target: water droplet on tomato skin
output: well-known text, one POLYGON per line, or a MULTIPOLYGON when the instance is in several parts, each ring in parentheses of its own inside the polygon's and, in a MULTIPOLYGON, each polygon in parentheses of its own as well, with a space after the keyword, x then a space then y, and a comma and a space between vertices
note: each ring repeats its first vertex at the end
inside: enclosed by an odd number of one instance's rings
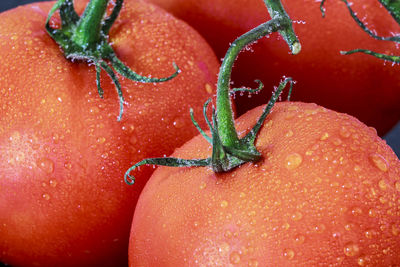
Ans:
POLYGON ((283 257, 288 260, 292 260, 294 258, 295 254, 293 250, 291 249, 284 249, 283 252, 283 257))
POLYGON ((50 195, 46 193, 45 193, 42 195, 43 199, 48 200, 50 199, 50 195))
POLYGON ((41 170, 48 174, 52 173, 54 170, 54 162, 50 159, 46 158, 42 158, 38 160, 37 160, 36 164, 41 170))
POLYGON ((228 202, 225 200, 223 200, 223 202, 222 200, 220 204, 221 208, 226 208, 228 206, 228 202))
POLYGON ((248 267, 258 267, 259 266, 259 262, 255 259, 250 259, 248 262, 248 267))
POLYGON ((285 160, 285 167, 290 170, 294 169, 301 165, 303 159, 301 155, 297 153, 292 153, 287 156, 285 160))
POLYGON ((231 253, 229 258, 231 263, 233 264, 237 264, 241 261, 240 254, 237 252, 235 251, 231 253))
POLYGON ((387 172, 389 167, 389 166, 386 160, 382 155, 374 153, 369 156, 370 160, 371 160, 375 167, 384 172, 387 172))
POLYGON ((358 255, 360 250, 358 245, 356 243, 350 242, 344 246, 344 254, 349 257, 352 257, 358 255))

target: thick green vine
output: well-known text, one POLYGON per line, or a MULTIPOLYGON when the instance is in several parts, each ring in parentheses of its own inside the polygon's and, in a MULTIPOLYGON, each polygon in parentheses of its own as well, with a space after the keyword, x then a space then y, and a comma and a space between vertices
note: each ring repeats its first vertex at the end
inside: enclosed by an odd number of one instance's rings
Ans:
MULTIPOLYGON (((201 134, 211 143, 213 148, 211 157, 206 159, 183 159, 167 157, 145 159, 129 168, 125 175, 125 182, 132 185, 135 181, 135 177, 130 173, 136 168, 143 165, 149 164, 180 167, 201 166, 210 166, 216 172, 223 172, 228 171, 246 162, 256 162, 261 158, 261 154, 257 150, 254 144, 256 137, 264 122, 281 93, 289 82, 292 87, 292 82, 291 78, 284 79, 274 93, 256 124, 244 138, 239 138, 234 125, 233 114, 230 95, 233 91, 253 90, 238 88, 230 90, 230 80, 233 64, 241 50, 257 40, 274 32, 279 32, 283 37, 293 54, 299 53, 301 49, 300 43, 297 38, 293 30, 291 21, 279 0, 264 0, 272 20, 262 24, 239 37, 233 42, 227 52, 220 69, 217 86, 217 96, 216 105, 217 109, 212 108, 212 120, 208 120, 206 113, 210 100, 205 103, 204 108, 204 115, 211 132, 211 137, 206 134, 199 126, 193 117, 193 112, 191 112, 192 121, 201 134)), ((262 83, 259 83, 258 91, 262 88, 262 83)), ((288 96, 290 97, 291 89, 288 96)))
POLYGON ((180 71, 178 67, 173 63, 175 71, 171 76, 163 78, 151 78, 139 75, 133 71, 121 61, 118 58, 108 41, 108 35, 111 27, 118 16, 123 4, 123 0, 116 0, 115 4, 109 17, 105 16, 109 0, 91 0, 86 7, 82 16, 79 16, 74 9, 73 0, 58 0, 51 10, 46 21, 46 29, 48 33, 59 45, 63 50, 65 57, 73 61, 77 60, 95 64, 96 71, 96 83, 99 95, 102 99, 103 95, 103 90, 100 83, 100 76, 101 70, 104 70, 110 77, 115 85, 119 97, 120 113, 119 111, 118 121, 122 119, 124 99, 121 86, 114 70, 121 75, 131 80, 146 83, 154 83, 167 81, 177 76, 180 71), (61 19, 61 29, 51 27, 50 22, 51 18, 58 9, 61 19))

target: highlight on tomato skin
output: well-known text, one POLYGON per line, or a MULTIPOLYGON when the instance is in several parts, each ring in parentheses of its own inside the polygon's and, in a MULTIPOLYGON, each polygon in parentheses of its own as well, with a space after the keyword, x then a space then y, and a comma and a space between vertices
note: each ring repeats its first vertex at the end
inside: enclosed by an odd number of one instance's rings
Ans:
MULTIPOLYGON (((101 84, 104 90, 104 99, 100 98, 97 91, 95 68, 82 62, 71 62, 65 59, 60 49, 48 35, 44 27, 48 13, 55 2, 36 3, 16 8, 0 14, 0 154, 0 261, 13 266, 126 266, 129 234, 132 217, 138 195, 154 168, 144 166, 137 174, 140 179, 133 188, 123 182, 124 171, 135 161, 145 157, 171 153, 174 149, 198 133, 190 119, 189 111, 192 107, 197 117, 201 116, 203 103, 215 93, 216 74, 220 65, 214 53, 202 37, 187 25, 159 8, 139 0, 125 1, 119 17, 111 29, 110 40, 115 51, 121 60, 137 72, 154 77, 165 77, 174 72, 172 62, 176 63, 182 71, 174 80, 157 84, 143 84, 120 78, 125 99, 122 120, 117 122, 119 106, 117 93, 111 79, 103 72, 101 76, 101 84)), ((88 1, 74 1, 77 10, 80 14, 88 1)), ((198 120, 204 127, 206 122, 198 120)))
MULTIPOLYGON (((208 167, 184 168, 158 167, 146 185, 139 199, 132 224, 129 255, 130 266, 200 266, 204 265, 233 266, 351 266, 396 266, 400 264, 400 161, 373 128, 368 127, 353 117, 327 109, 317 105, 294 102, 280 102, 275 105, 256 140, 257 150, 262 153, 263 159, 255 163, 247 163, 229 172, 216 174, 208 167)), ((210 144, 199 135, 174 152, 172 156, 180 158, 207 158, 211 153, 210 144)), ((236 121, 237 130, 244 135, 254 124, 261 112, 261 106, 246 113, 236 121)))
MULTIPOLYGON (((339 0, 325 1, 326 16, 322 18, 320 3, 313 0, 282 0, 283 5, 294 22, 294 29, 302 45, 302 52, 295 56, 289 54, 283 41, 276 35, 262 39, 241 53, 234 67, 232 80, 235 87, 251 85, 256 78, 264 83, 266 89, 250 97, 246 94, 236 97, 238 115, 266 102, 270 95, 270 90, 284 74, 298 82, 291 100, 317 103, 328 108, 355 116, 364 123, 377 129, 379 135, 383 136, 398 122, 400 115, 400 91, 395 89, 400 85, 399 67, 367 55, 358 54, 343 56, 339 52, 360 48, 398 55, 399 50, 395 43, 376 40, 366 34, 352 19, 344 3, 339 0)), ((147 0, 162 7, 188 23, 202 34, 213 48, 219 58, 223 57, 231 42, 238 36, 265 21, 269 17, 262 0, 237 0, 233 1, 217 0, 147 0)), ((352 6, 360 18, 381 36, 390 36, 400 32, 400 27, 377 0, 354 0, 352 6)))

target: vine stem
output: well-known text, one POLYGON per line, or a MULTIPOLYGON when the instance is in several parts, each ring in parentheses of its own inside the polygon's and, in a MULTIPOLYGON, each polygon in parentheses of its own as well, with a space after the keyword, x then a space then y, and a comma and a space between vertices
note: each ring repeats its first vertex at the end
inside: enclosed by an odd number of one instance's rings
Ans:
MULTIPOLYGON (((145 159, 137 163, 127 170, 124 177, 126 184, 134 184, 135 178, 131 173, 134 169, 147 164, 182 167, 210 166, 214 172, 227 172, 247 162, 256 162, 263 156, 257 150, 255 146, 255 139, 266 117, 279 97, 286 85, 290 83, 289 97, 292 89, 292 81, 290 77, 283 80, 273 93, 271 98, 256 124, 245 137, 239 139, 234 123, 231 99, 231 94, 238 91, 255 91, 253 89, 236 88, 230 89, 230 81, 233 64, 242 50, 247 46, 261 38, 268 35, 273 32, 279 32, 290 48, 292 54, 296 54, 300 52, 301 46, 293 30, 291 21, 288 15, 284 10, 279 0, 264 0, 272 19, 267 22, 262 24, 239 37, 233 42, 228 50, 220 68, 217 85, 217 90, 216 111, 213 106, 211 122, 207 117, 206 110, 210 100, 204 105, 203 112, 207 123, 211 131, 211 138, 201 129, 191 114, 193 123, 206 140, 211 143, 213 148, 211 157, 204 159, 183 159, 170 157, 145 159)), ((256 91, 261 89, 264 85, 259 81, 259 87, 256 91)))
POLYGON ((240 52, 247 46, 261 38, 273 32, 279 31, 279 32, 289 46, 293 54, 299 53, 301 49, 300 43, 297 38, 293 30, 291 21, 279 0, 264 0, 270 15, 272 19, 269 21, 260 25, 241 36, 234 41, 229 48, 223 61, 220 70, 217 85, 217 112, 218 132, 223 145, 229 147, 234 147, 238 145, 239 139, 234 124, 233 112, 230 97, 230 79, 233 66, 240 52))
POLYGON ((109 0, 91 0, 88 4, 77 26, 76 31, 72 37, 76 43, 84 47, 89 46, 95 44, 100 40, 101 32, 101 28, 103 20, 107 7, 109 0))

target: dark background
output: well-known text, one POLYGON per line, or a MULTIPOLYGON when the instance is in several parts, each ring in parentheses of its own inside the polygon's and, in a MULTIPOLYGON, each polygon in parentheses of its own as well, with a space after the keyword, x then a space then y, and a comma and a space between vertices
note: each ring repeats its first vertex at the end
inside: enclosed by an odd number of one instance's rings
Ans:
MULTIPOLYGON (((389 145, 391 146, 398 156, 400 156, 400 123, 398 123, 396 127, 384 137, 389 145)), ((0 12, 10 9, 17 6, 33 2, 40 2, 44 0, 0 0, 0 12)), ((5 265, 0 262, 0 267, 4 267, 5 265)))

